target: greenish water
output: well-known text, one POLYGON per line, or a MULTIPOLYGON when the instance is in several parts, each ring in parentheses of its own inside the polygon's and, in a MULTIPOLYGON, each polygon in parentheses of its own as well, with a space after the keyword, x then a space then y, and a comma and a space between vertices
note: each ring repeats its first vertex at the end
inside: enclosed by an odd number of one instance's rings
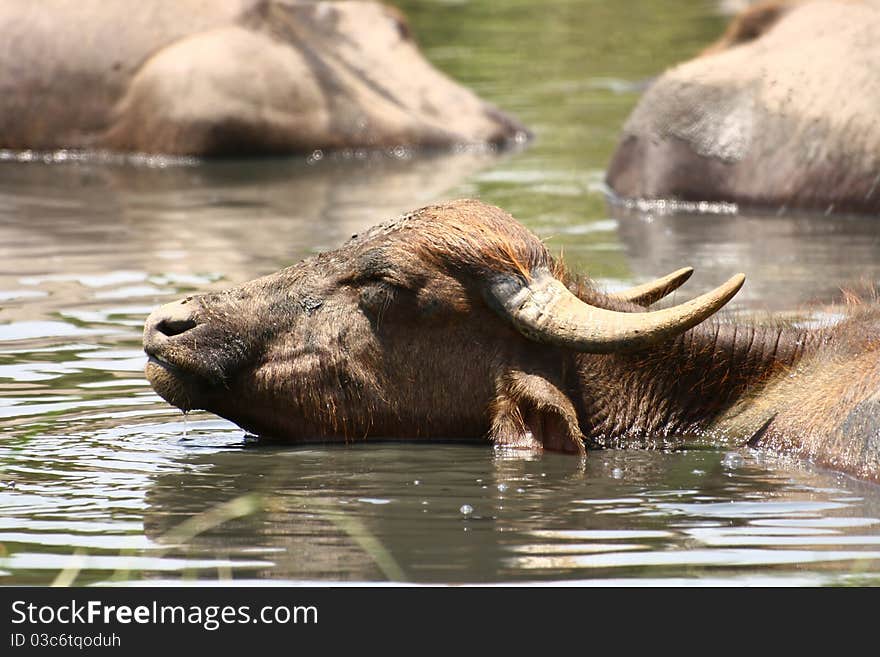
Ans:
POLYGON ((484 446, 410 444, 298 449, 244 447, 240 429, 205 413, 184 417, 155 396, 142 376, 141 323, 152 307, 191 292, 217 289, 276 270, 397 213, 441 199, 476 196, 505 208, 538 233, 573 266, 614 288, 692 264, 699 269, 680 296, 708 289, 740 269, 751 277, 731 312, 796 309, 808 301, 830 302, 844 283, 880 280, 877 232, 865 218, 671 214, 658 207, 609 209, 601 180, 621 125, 649 77, 700 50, 725 24, 712 2, 461 1, 401 2, 428 57, 444 70, 524 121, 537 135, 527 150, 499 155, 475 152, 397 160, 369 154, 219 163, 55 161, 6 153, 0 169, 0 584, 90 583, 236 579, 250 581, 564 582, 702 584, 875 584, 880 582, 880 489, 802 464, 745 451, 693 450, 686 452, 607 451, 591 453, 585 469, 565 455, 513 460, 484 446))

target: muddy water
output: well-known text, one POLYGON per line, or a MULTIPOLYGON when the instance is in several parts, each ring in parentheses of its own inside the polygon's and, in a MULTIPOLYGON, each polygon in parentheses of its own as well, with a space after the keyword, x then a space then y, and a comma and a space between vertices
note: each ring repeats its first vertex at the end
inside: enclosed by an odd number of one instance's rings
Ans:
POLYGON ((142 375, 141 324, 150 308, 186 293, 220 288, 269 272, 338 243, 372 223, 435 200, 473 195, 503 206, 565 253, 566 260, 613 289, 691 263, 698 272, 680 296, 707 289, 740 269, 750 277, 732 312, 793 310, 839 297, 839 286, 880 281, 880 233, 869 220, 843 217, 758 216, 717 206, 714 213, 675 213, 661 206, 608 208, 601 179, 621 124, 647 78, 702 48, 724 25, 711 2, 401 2, 427 55, 439 66, 526 121, 538 138, 527 150, 500 155, 475 151, 431 158, 357 153, 213 164, 155 159, 133 163, 80 161, 73 155, 0 154, 0 541, 0 584, 208 580, 479 582, 533 581, 618 583, 763 584, 880 583, 880 488, 772 456, 720 450, 592 452, 585 468, 560 455, 514 460, 481 445, 395 445, 294 449, 246 446, 237 427, 205 413, 184 417, 153 394, 142 375))

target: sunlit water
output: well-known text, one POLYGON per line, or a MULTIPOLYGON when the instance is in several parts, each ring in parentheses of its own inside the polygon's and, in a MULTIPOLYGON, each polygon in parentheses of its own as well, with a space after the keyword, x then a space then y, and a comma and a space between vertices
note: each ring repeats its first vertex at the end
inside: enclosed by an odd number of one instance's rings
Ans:
POLYGON ((187 293, 221 288, 280 268, 402 211, 441 199, 474 196, 502 206, 539 233, 570 264, 614 289, 691 263, 698 272, 678 298, 712 287, 738 270, 750 277, 732 312, 795 311, 839 298, 839 286, 876 283, 880 277, 880 234, 871 220, 841 217, 755 216, 720 206, 677 214, 660 205, 608 206, 601 179, 622 123, 648 77, 699 50, 721 30, 724 21, 709 2, 402 2, 430 59, 534 128, 537 139, 527 150, 499 156, 477 151, 430 157, 360 153, 210 164, 152 158, 131 163, 68 154, 0 156, 0 584, 220 581, 594 582, 608 584, 880 584, 880 488, 770 455, 716 450, 593 452, 583 468, 576 458, 552 454, 529 460, 494 453, 488 446, 404 444, 290 449, 245 444, 241 430, 206 413, 183 416, 156 396, 142 376, 141 325, 149 309, 187 293))

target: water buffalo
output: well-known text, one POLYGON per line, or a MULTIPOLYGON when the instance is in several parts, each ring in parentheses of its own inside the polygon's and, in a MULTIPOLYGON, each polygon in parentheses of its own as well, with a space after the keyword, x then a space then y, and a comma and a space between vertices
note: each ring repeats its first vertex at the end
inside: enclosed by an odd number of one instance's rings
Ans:
POLYGON ((500 143, 526 135, 522 126, 433 68, 420 54, 403 16, 395 9, 372 2, 298 2, 294 0, 145 0, 125 2, 46 0, 10 0, 0 6, 0 148, 47 150, 73 148, 205 156, 301 152, 315 149, 378 148, 401 146, 446 147, 453 144, 477 142, 500 143))
POLYGON ((880 211, 880 75, 876 64, 880 56, 880 4, 864 1, 781 2, 776 0, 753 6, 735 20, 723 37, 697 58, 667 71, 648 89, 625 124, 621 140, 609 166, 607 182, 618 196, 633 198, 677 198, 689 200, 728 200, 751 206, 865 213, 880 211))
POLYGON ((811 330, 781 325, 762 326, 709 319, 742 287, 742 274, 687 303, 649 312, 643 308, 683 283, 692 271, 685 268, 650 284, 611 297, 565 269, 540 240, 502 210, 467 199, 421 209, 357 235, 336 251, 322 253, 284 270, 219 293, 188 297, 155 310, 145 322, 146 377, 162 397, 180 409, 208 409, 259 435, 292 441, 352 441, 370 438, 468 438, 518 448, 584 452, 586 446, 671 445, 693 441, 766 447, 808 458, 837 470, 880 482, 880 305, 852 303, 836 325, 811 330))

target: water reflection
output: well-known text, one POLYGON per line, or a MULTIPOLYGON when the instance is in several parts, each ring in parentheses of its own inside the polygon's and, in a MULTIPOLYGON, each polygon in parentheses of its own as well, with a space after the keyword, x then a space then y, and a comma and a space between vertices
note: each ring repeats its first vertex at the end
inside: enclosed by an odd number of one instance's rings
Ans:
POLYGON ((21 279, 0 278, 0 288, 15 300, 35 301, 34 293, 51 295, 73 282, 100 288, 127 278, 128 286, 115 291, 120 299, 156 296, 162 283, 202 287, 211 276, 237 279, 280 268, 314 251, 335 247, 354 232, 430 201, 485 166, 498 162, 498 154, 474 148, 456 153, 402 159, 381 153, 329 156, 312 165, 296 158, 242 162, 228 161, 162 168, 84 163, 62 164, 21 164, 0 162, 0 204, 2 208, 4 273, 18 275, 21 279), (161 271, 162 281, 149 278, 161 271))
POLYGON ((618 221, 618 233, 636 277, 649 278, 685 265, 695 266, 697 275, 687 284, 688 294, 705 291, 739 271, 747 273, 747 284, 737 296, 737 304, 754 310, 793 311, 810 304, 826 304, 841 300, 841 288, 849 287, 855 289, 880 284, 880 238, 874 217, 761 214, 747 210, 737 215, 688 213, 673 214, 632 210, 615 205, 612 210, 618 221))
MULTIPOLYGON (((856 573, 875 582, 880 564, 880 507, 836 486, 834 476, 797 469, 789 471, 752 454, 735 471, 723 466, 724 454, 714 450, 672 454, 656 452, 602 452, 591 454, 584 470, 573 459, 555 455, 524 459, 499 456, 484 448, 468 446, 375 445, 370 447, 282 450, 259 448, 188 456, 186 472, 168 472, 153 477, 146 495, 145 531, 154 541, 187 519, 243 495, 257 495, 262 501, 258 513, 197 535, 177 556, 193 560, 220 553, 236 558, 259 552, 272 562, 271 567, 236 570, 234 576, 296 580, 384 580, 465 582, 579 580, 607 577, 637 578, 648 576, 724 579, 741 576, 741 568, 763 567, 766 576, 791 577, 803 563, 830 564, 840 578, 856 573), (607 474, 616 467, 625 474, 616 482, 607 474), (464 504, 474 511, 463 515, 464 504)), ((834 579, 815 574, 813 584, 834 579)))

